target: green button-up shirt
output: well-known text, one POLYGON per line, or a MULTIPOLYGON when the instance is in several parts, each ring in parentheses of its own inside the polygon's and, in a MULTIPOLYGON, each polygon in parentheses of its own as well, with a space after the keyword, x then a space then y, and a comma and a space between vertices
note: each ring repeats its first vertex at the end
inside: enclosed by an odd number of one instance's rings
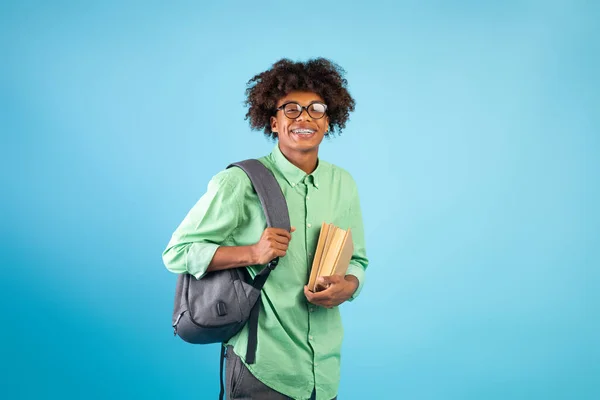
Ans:
MULTIPOLYGON (((354 247, 354 252, 347 273, 358 277, 359 285, 351 300, 361 292, 368 262, 365 249, 364 232, 357 187, 349 172, 320 159, 317 168, 309 175, 288 161, 276 145, 271 154, 258 160, 273 172, 287 201, 291 225, 296 228, 285 257, 280 258, 278 267, 271 273, 264 286, 258 328, 258 343, 255 364, 245 365, 261 382, 293 399, 308 399, 315 387, 318 399, 330 399, 336 396, 340 378, 340 352, 343 335, 343 328, 338 307, 329 309, 309 304, 302 290, 307 284, 322 222, 332 223, 344 229, 351 228, 354 247)), ((176 230, 163 254, 164 263, 169 270, 176 273, 187 272, 199 279, 204 275, 218 246, 243 246, 257 243, 266 227, 266 220, 259 200, 246 174, 240 168, 230 168, 216 174, 209 183, 207 191, 193 207, 176 230)), ((229 341, 235 352, 245 362, 248 333, 247 326, 229 341)), ((253 278, 263 266, 249 266, 248 270, 253 278)))

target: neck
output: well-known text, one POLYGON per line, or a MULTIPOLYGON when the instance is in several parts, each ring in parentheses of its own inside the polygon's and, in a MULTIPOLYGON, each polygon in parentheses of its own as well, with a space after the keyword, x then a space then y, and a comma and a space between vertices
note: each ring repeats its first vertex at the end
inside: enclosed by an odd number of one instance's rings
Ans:
POLYGON ((299 151, 295 151, 288 149, 282 148, 280 145, 280 149, 282 153, 288 161, 303 171, 307 174, 310 174, 316 169, 318 161, 318 148, 308 151, 303 152, 299 151))

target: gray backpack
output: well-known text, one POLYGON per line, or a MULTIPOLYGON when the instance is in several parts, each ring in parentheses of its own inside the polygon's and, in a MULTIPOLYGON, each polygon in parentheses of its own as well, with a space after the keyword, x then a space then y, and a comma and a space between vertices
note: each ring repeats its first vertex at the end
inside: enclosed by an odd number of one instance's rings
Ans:
MULTIPOLYGON (((193 275, 186 273, 178 275, 172 324, 175 334, 187 342, 195 344, 224 343, 238 332, 248 323, 249 335, 245 361, 250 364, 254 363, 257 344, 257 331, 261 290, 271 272, 277 266, 278 258, 270 262, 252 279, 245 267, 210 272, 200 279, 196 279, 193 275)), ((248 175, 261 203, 268 226, 290 230, 290 221, 287 205, 281 189, 272 172, 258 160, 251 159, 231 164, 226 168, 239 167, 248 175)), ((221 346, 221 398, 223 394, 222 372, 225 346, 221 346)))

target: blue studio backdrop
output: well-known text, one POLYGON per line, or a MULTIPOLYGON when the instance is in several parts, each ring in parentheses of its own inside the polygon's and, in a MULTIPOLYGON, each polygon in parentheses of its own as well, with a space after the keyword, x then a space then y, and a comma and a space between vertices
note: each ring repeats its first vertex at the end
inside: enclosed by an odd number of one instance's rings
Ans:
POLYGON ((0 5, 1 258, 0 295, 0 399, 213 399, 218 393, 218 346, 193 346, 173 337, 170 321, 176 276, 165 269, 160 257, 174 229, 205 190, 210 178, 232 161, 268 154, 275 145, 245 122, 244 93, 246 81, 282 57, 298 60, 324 56, 343 66, 357 107, 342 135, 324 142, 319 156, 350 171, 359 185, 370 261, 365 288, 356 302, 341 305, 345 329, 339 399, 600 399, 600 237, 600 116, 599 6, 592 0, 488 2, 458 1, 280 2, 149 2, 3 1, 0 5))

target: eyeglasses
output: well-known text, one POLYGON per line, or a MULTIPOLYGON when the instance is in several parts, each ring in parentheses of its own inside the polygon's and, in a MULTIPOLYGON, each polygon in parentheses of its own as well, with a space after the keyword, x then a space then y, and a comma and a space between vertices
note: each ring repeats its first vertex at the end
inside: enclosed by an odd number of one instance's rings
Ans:
POLYGON ((305 107, 295 102, 287 102, 275 110, 283 110, 285 116, 291 119, 296 119, 302 114, 303 110, 306 110, 309 116, 314 119, 318 119, 322 118, 325 114, 327 109, 327 105, 323 103, 319 102, 314 102, 305 107))

